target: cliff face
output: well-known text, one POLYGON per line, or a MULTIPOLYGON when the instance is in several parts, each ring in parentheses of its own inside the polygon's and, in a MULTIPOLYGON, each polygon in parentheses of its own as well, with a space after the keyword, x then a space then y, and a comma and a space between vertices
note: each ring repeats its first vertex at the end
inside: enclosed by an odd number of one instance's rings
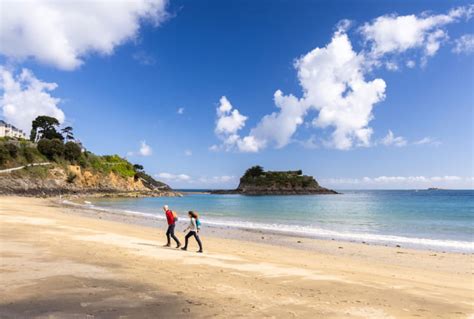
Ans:
POLYGON ((0 175, 0 194, 19 194, 37 196, 39 195, 46 196, 62 194, 92 194, 134 196, 173 196, 178 194, 173 192, 169 186, 163 183, 138 176, 139 177, 124 177, 114 172, 102 173, 84 169, 76 165, 69 165, 65 167, 51 165, 48 167, 30 167, 17 171, 0 175))
POLYGON ((228 191, 224 190, 212 191, 216 194, 232 194, 255 195, 298 195, 321 194, 337 194, 337 192, 320 186, 316 180, 311 176, 302 175, 302 171, 271 172, 273 171, 251 173, 249 169, 241 179, 237 189, 228 191))

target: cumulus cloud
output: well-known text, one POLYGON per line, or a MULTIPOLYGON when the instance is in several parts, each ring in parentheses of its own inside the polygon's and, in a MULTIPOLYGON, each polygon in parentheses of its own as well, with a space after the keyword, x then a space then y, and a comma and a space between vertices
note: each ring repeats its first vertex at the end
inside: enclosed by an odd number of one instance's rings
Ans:
POLYGON ((36 78, 32 72, 27 69, 23 69, 19 74, 15 74, 0 65, 0 90, 3 92, 0 100, 0 107, 2 114, 6 121, 28 133, 31 128, 31 123, 37 116, 44 115, 55 117, 62 124, 65 119, 65 115, 59 106, 61 99, 51 96, 51 92, 57 88, 57 83, 52 83, 44 82, 36 78))
POLYGON ((224 95, 220 99, 220 103, 217 109, 216 108, 217 118, 215 130, 215 133, 223 142, 221 146, 216 145, 211 147, 211 150, 217 150, 221 148, 228 150, 232 149, 236 145, 242 142, 241 137, 237 134, 239 130, 243 128, 247 119, 247 117, 243 115, 236 109, 234 109, 232 105, 228 99, 224 95))
POLYGON ((133 152, 133 151, 127 153, 127 156, 148 156, 152 155, 152 148, 145 142, 147 141, 141 141, 139 150, 137 152, 133 152))
POLYGON ((304 94, 302 103, 319 111, 318 116, 313 121, 314 126, 322 128, 332 127, 333 131, 330 145, 338 149, 350 149, 353 145, 364 146, 369 146, 372 133, 372 129, 368 126, 373 117, 372 112, 374 105, 385 98, 385 91, 386 85, 383 79, 378 78, 371 80, 365 80, 367 70, 364 66, 364 57, 353 50, 351 43, 346 33, 337 30, 328 46, 321 48, 317 48, 296 61, 298 75, 304 94))
POLYGON ((74 70, 83 63, 83 58, 92 53, 107 55, 112 54, 116 46, 136 37, 141 22, 146 19, 158 26, 166 17, 166 0, 148 0, 86 1, 35 0, 25 0, 21 1, 6 1, 2 2, 3 13, 0 22, 0 54, 15 60, 23 60, 29 58, 33 58, 42 63, 48 64, 64 70, 74 70))
POLYGON ((220 100, 220 104, 217 109, 217 113, 218 117, 215 130, 217 134, 230 135, 237 133, 245 124, 247 117, 240 114, 240 112, 236 109, 234 109, 228 99, 223 95, 220 100))
POLYGON ((449 38, 445 27, 449 24, 455 23, 464 19, 469 20, 474 14, 474 5, 471 5, 452 9, 446 14, 431 15, 426 13, 419 15, 411 15, 399 16, 394 14, 381 16, 368 23, 366 23, 359 29, 370 49, 369 55, 375 64, 384 56, 404 53, 409 50, 418 49, 422 49, 421 59, 421 63, 425 64, 428 57, 435 55, 443 42, 449 38))
POLYGON ((452 51, 458 54, 464 53, 465 54, 470 54, 474 53, 474 34, 467 34, 463 35, 454 41, 455 45, 452 51))
POLYGON ((407 145, 407 142, 404 137, 400 136, 395 136, 391 130, 389 130, 386 136, 380 141, 381 143, 382 144, 386 146, 391 146, 402 147, 407 145))
MULTIPOLYGON (((251 129, 249 135, 242 138, 237 133, 245 121, 240 121, 241 125, 236 125, 226 141, 226 145, 235 145, 240 151, 255 152, 273 144, 279 149, 292 141, 292 137, 302 122, 310 109, 318 111, 318 116, 311 121, 315 127, 333 129, 332 138, 325 144, 340 149, 349 149, 355 145, 362 146, 369 146, 372 130, 368 125, 373 116, 372 111, 374 105, 384 99, 386 83, 381 79, 365 80, 366 70, 364 66, 364 57, 354 52, 347 34, 342 30, 338 30, 334 35, 330 43, 325 47, 315 49, 295 61, 299 81, 303 91, 303 95, 300 99, 292 95, 284 95, 282 91, 277 90, 274 95, 274 101, 278 110, 262 118, 255 128, 251 129)), ((221 131, 216 127, 216 132, 221 131)))
MULTIPOLYGON (((211 150, 229 150, 236 149, 243 152, 257 152, 269 146, 279 148, 298 140, 293 137, 299 128, 312 113, 317 115, 311 120, 312 126, 331 133, 328 139, 320 139, 322 145, 344 150, 356 147, 367 147, 378 143, 371 143, 373 131, 369 124, 374 119, 373 111, 375 106, 385 99, 386 84, 384 80, 373 76, 374 71, 383 66, 391 70, 399 70, 401 65, 413 68, 419 64, 424 65, 428 57, 435 55, 443 41, 448 38, 446 25, 468 19, 474 15, 474 5, 454 8, 445 14, 431 15, 426 13, 405 16, 385 15, 363 25, 359 30, 365 41, 363 48, 359 53, 354 50, 347 33, 351 23, 347 19, 340 22, 330 42, 325 47, 318 47, 298 58, 294 64, 302 91, 302 97, 276 90, 273 98, 277 109, 272 113, 264 116, 246 135, 239 132, 244 126, 247 119, 225 99, 218 110, 218 119, 215 132, 223 142, 222 145, 212 145, 211 150), (421 54, 420 62, 416 62, 413 55, 403 62, 397 59, 401 56, 407 57, 406 52, 415 49, 421 54)), ((390 131, 382 140, 383 145, 405 146, 408 142, 403 138, 394 136, 390 131)))
POLYGON ((152 149, 147 143, 146 145, 146 141, 141 141, 140 144, 139 154, 142 156, 148 156, 152 155, 152 149))
POLYGON ((321 184, 327 186, 341 189, 346 188, 382 188, 380 189, 394 188, 405 189, 437 187, 444 188, 474 188, 474 181, 473 177, 464 177, 448 175, 443 176, 382 176, 374 177, 352 178, 328 178, 320 180, 321 184))

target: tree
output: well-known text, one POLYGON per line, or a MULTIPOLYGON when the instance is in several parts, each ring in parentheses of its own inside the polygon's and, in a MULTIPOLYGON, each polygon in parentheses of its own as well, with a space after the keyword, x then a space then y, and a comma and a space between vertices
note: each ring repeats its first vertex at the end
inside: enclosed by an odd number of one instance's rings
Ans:
POLYGON ((48 159, 53 160, 58 157, 62 157, 64 153, 65 148, 64 145, 61 140, 57 139, 42 139, 38 141, 37 148, 39 152, 47 157, 48 159))
POLYGON ((43 138, 51 139, 55 139, 64 140, 63 136, 58 132, 57 133, 56 127, 59 126, 59 122, 56 118, 48 116, 38 116, 32 123, 32 128, 30 134, 30 139, 33 143, 43 138))
POLYGON ((256 177, 260 176, 264 174, 264 170, 262 166, 256 165, 246 170, 244 176, 249 177, 256 177))
POLYGON ((144 167, 142 165, 138 164, 134 164, 133 167, 135 171, 143 171, 144 169, 144 167))
POLYGON ((73 129, 71 126, 67 126, 62 129, 61 132, 64 137, 64 138, 66 141, 70 140, 74 140, 73 129))
POLYGON ((77 161, 80 158, 81 154, 81 147, 74 142, 70 141, 64 145, 64 156, 66 160, 73 162, 77 161))

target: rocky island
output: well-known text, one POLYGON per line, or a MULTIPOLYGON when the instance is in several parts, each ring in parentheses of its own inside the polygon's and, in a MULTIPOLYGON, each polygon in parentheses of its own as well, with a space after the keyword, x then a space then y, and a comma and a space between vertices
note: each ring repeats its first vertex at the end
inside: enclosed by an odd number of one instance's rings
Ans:
POLYGON ((336 191, 321 187, 315 179, 311 176, 303 175, 301 170, 291 171, 266 171, 260 166, 254 166, 249 168, 241 178, 237 189, 233 190, 215 190, 210 192, 213 194, 231 194, 254 195, 300 195, 323 194, 338 194, 336 191))
POLYGON ((131 163, 126 159, 116 155, 97 155, 85 149, 81 143, 74 139, 71 126, 59 130, 59 122, 54 118, 46 116, 39 116, 33 122, 30 139, 0 137, 0 194, 39 196, 69 195, 141 197, 181 196, 175 192, 166 184, 156 180, 145 172, 143 166, 131 163))

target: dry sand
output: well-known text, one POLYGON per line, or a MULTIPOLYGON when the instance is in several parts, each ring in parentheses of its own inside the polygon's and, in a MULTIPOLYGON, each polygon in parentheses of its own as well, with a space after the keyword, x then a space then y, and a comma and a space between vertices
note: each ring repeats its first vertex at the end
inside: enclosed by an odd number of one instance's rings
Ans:
POLYGON ((17 197, 0 197, 0 318, 231 318, 235 317, 260 318, 474 318, 473 254, 441 253, 331 241, 305 240, 300 249, 280 244, 293 239, 281 239, 273 245, 233 239, 222 239, 204 231, 203 238, 206 253, 196 255, 194 241, 189 252, 164 247, 164 224, 160 229, 95 218, 77 214, 77 209, 58 206, 49 200, 17 197))

